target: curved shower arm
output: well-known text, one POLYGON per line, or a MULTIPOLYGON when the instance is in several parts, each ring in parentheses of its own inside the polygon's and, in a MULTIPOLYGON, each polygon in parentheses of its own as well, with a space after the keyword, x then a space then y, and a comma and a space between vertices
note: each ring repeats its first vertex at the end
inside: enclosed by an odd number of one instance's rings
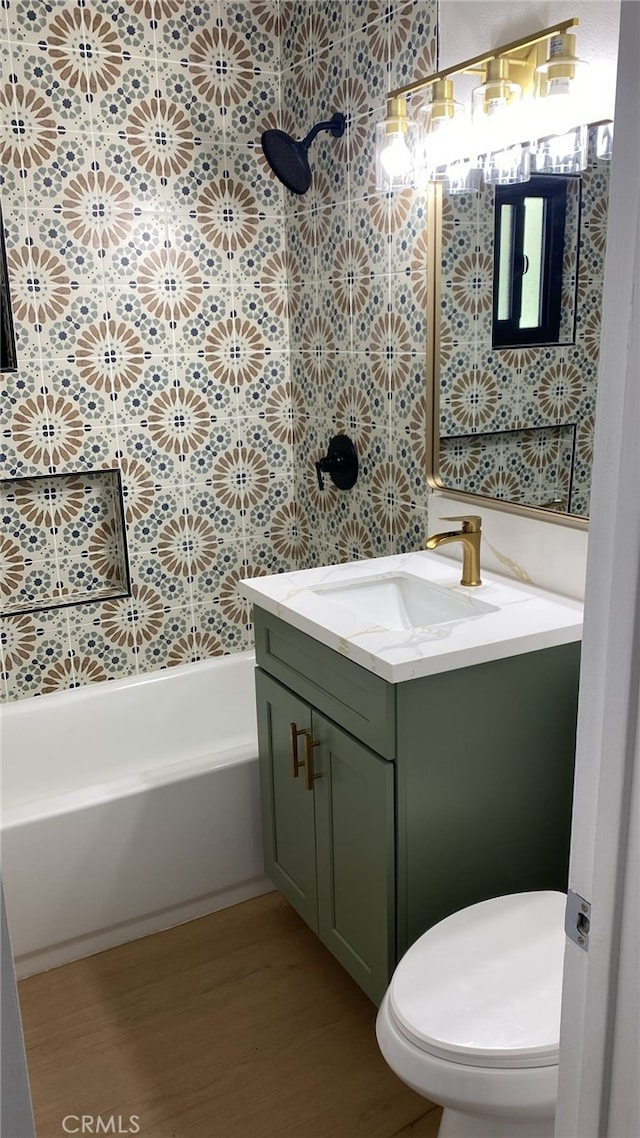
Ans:
POLYGON ((344 134, 345 126, 345 115, 337 111, 332 117, 332 119, 315 125, 309 132, 305 138, 301 140, 298 144, 307 150, 319 132, 330 131, 333 137, 339 138, 344 134))

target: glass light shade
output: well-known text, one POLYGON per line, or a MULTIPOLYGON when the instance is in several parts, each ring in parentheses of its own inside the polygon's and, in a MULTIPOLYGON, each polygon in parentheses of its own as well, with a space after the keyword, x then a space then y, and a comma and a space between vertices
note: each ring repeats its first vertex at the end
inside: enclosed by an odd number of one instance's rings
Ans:
POLYGON ((540 138, 552 135, 565 135, 575 128, 582 125, 584 121, 584 113, 581 101, 570 85, 558 82, 546 96, 539 97, 536 101, 536 112, 533 118, 533 126, 535 130, 528 136, 532 138, 540 138))
POLYGON ((421 165, 430 179, 441 180, 445 177, 445 172, 448 165, 463 158, 469 154, 469 132, 465 128, 462 115, 458 119, 450 120, 440 120, 439 125, 431 132, 422 136, 420 149, 421 159, 421 165))
POLYGON ((483 179, 482 172, 475 159, 461 159, 453 162, 446 168, 444 180, 446 184, 447 192, 452 195, 457 195, 467 193, 476 193, 481 190, 483 179))
MULTIPOLYGON (((530 134, 530 139, 547 139, 552 136, 569 138, 575 130, 581 130, 585 121, 585 100, 587 93, 585 85, 589 67, 575 55, 575 36, 572 32, 552 36, 549 44, 547 60, 536 69, 536 74, 541 76, 542 90, 536 101, 535 131, 530 134)), ((560 173, 578 172, 584 166, 568 169, 552 168, 563 147, 554 145, 546 156, 545 171, 560 173)), ((581 140, 575 139, 575 144, 580 150, 581 140)), ((558 165, 562 164, 558 157, 558 165)))
POLYGON ((577 126, 563 134, 554 134, 537 140, 532 146, 535 169, 538 174, 577 174, 583 171, 587 165, 588 130, 585 124, 577 126))
POLYGON ((453 98, 453 85, 450 79, 433 84, 431 101, 421 105, 418 110, 418 167, 425 177, 431 180, 442 180, 444 176, 444 168, 453 161, 464 156, 468 151, 466 120, 463 106, 453 98))
POLYGON ((523 140, 519 98, 515 102, 492 100, 490 112, 475 110, 473 117, 473 146, 476 154, 487 155, 496 150, 502 150, 523 140))
POLYGON ((417 124, 407 118, 404 122, 390 124, 386 120, 376 125, 376 184, 378 189, 385 190, 412 185, 415 177, 415 167, 417 132, 417 124))
POLYGON ((529 180, 531 172, 531 158, 529 148, 520 144, 516 144, 503 149, 494 151, 488 156, 483 170, 485 181, 490 185, 502 185, 523 183, 529 180))
POLYGON ((609 122, 598 125, 596 139, 596 155, 599 160, 610 160, 612 156, 614 129, 614 122, 609 122))

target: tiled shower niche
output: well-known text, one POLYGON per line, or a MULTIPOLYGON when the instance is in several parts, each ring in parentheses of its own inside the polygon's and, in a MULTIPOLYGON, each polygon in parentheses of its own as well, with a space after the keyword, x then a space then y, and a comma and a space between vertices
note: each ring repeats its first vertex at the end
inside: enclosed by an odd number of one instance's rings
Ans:
POLYGON ((2 519, 2 533, 0 537, 0 615, 6 616, 129 596, 130 587, 120 470, 109 470, 18 478, 0 481, 0 515, 2 519))

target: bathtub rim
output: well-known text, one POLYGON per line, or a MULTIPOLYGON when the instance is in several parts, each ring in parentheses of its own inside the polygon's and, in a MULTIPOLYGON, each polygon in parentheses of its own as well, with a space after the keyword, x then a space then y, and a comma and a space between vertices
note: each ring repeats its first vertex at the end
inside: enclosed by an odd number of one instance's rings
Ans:
POLYGON ((236 652, 230 652, 181 665, 167 666, 156 669, 114 679, 108 678, 95 683, 85 683, 73 688, 67 688, 44 694, 30 693, 18 699, 6 700, 0 704, 0 720, 6 715, 17 717, 33 709, 33 700, 37 700, 38 708, 50 705, 50 701, 55 700, 56 706, 60 706, 64 700, 71 701, 85 700, 91 697, 96 698, 112 691, 124 690, 138 686, 148 686, 173 677, 188 676, 204 670, 215 670, 223 665, 227 667, 235 661, 255 664, 255 649, 251 648, 236 652))
POLYGON ((0 809, 0 842, 4 832, 21 825, 42 821, 79 810, 137 795, 216 770, 221 770, 258 760, 256 740, 252 740, 217 752, 211 752, 189 760, 168 764, 107 782, 97 782, 87 786, 0 809))

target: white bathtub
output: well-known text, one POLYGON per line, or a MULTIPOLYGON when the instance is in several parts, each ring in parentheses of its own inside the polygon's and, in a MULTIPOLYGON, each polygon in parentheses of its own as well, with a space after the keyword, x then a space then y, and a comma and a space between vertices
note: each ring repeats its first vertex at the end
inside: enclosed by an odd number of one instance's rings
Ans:
POLYGON ((2 873, 17 973, 25 976, 222 908, 273 888, 263 874, 252 653, 242 653, 140 677, 95 685, 6 705, 2 708, 2 873))

